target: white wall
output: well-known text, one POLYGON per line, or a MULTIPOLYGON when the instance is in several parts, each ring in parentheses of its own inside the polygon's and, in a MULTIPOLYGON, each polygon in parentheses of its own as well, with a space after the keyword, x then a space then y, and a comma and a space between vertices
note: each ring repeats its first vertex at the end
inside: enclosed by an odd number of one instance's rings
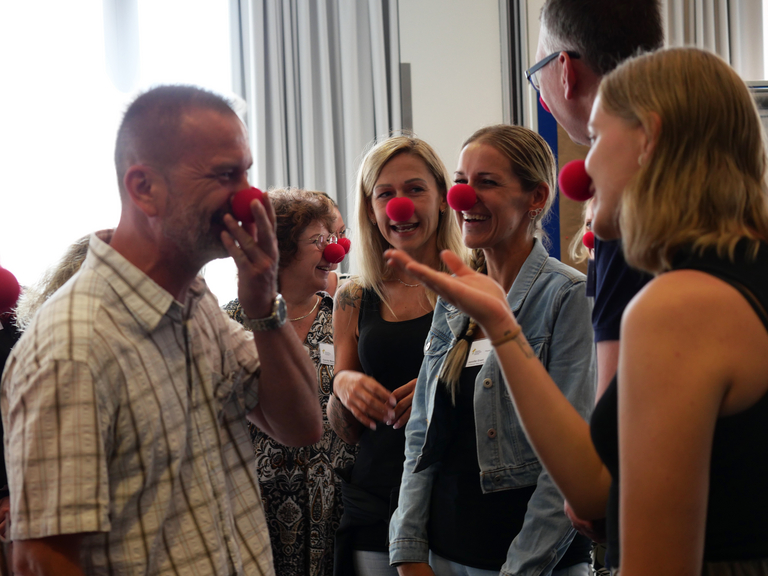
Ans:
POLYGON ((502 122, 501 62, 498 0, 399 0, 400 62, 411 64, 413 128, 417 136, 431 144, 443 159, 450 173, 456 168, 461 143, 477 129, 483 126, 502 122))

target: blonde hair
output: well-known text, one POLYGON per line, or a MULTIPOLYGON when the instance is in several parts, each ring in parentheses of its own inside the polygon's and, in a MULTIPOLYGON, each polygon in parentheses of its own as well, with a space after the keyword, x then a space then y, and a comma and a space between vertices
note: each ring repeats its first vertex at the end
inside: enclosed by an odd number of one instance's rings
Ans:
POLYGON ((569 249, 569 254, 575 263, 580 263, 586 261, 589 257, 590 250, 584 245, 583 240, 585 235, 588 230, 587 225, 587 220, 586 215, 593 200, 593 198, 591 198, 583 203, 582 212, 582 223, 580 227, 573 237, 569 249))
MULTIPOLYGON (((384 166, 397 155, 410 154, 423 160, 436 182, 439 194, 445 200, 450 181, 446 168, 432 147, 424 141, 409 135, 391 136, 375 145, 365 155, 358 173, 356 188, 357 217, 355 253, 358 275, 352 279, 362 288, 372 290, 386 303, 383 291, 383 282, 391 277, 391 273, 382 256, 383 252, 390 247, 378 228, 377 224, 369 219, 368 208, 375 184, 384 166)), ((465 258, 466 254, 457 220, 447 211, 439 217, 436 234, 438 251, 448 249, 465 258)), ((427 295, 433 306, 437 296, 428 291, 427 295)), ((441 262, 441 271, 448 270, 441 262)))
MULTIPOLYGON (((70 245, 60 260, 46 270, 41 278, 33 285, 25 289, 19 299, 15 310, 16 324, 20 331, 24 331, 29 326, 40 307, 80 269, 87 255, 91 234, 80 238, 70 245)), ((103 230, 96 233, 102 240, 108 243, 111 239, 112 230, 103 230)))
POLYGON ((534 192, 541 183, 547 183, 549 190, 545 205, 542 210, 531 219, 528 233, 547 242, 547 238, 542 223, 549 213, 555 199, 556 163, 550 147, 540 135, 526 127, 500 124, 479 129, 463 143, 462 149, 474 142, 488 144, 502 154, 509 160, 512 173, 519 179, 523 190, 527 192, 534 192))
POLYGON ((757 251, 759 238, 768 238, 768 215, 765 180, 766 164, 762 125, 754 102, 745 84, 723 60, 712 54, 695 48, 676 48, 645 55, 627 61, 604 79, 599 90, 599 97, 606 112, 617 116, 651 134, 657 129, 656 141, 648 157, 623 192, 620 205, 619 223, 626 260, 632 266, 656 274, 670 269, 673 257, 680 247, 689 246, 700 252, 714 246, 722 257, 727 251, 732 257, 736 242, 745 237, 753 240, 753 254, 757 251))

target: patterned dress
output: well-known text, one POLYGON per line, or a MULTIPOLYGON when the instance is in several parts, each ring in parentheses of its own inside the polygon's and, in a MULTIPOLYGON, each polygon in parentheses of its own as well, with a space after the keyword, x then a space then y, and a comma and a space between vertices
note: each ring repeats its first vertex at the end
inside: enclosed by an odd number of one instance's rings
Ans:
MULTIPOLYGON (((350 467, 355 459, 357 449, 343 441, 331 428, 326 415, 334 366, 321 365, 319 343, 333 344, 332 323, 333 300, 324 292, 319 292, 322 298, 317 316, 310 329, 304 344, 316 368, 318 384, 318 394, 323 413, 323 436, 317 444, 300 448, 287 447, 277 442, 249 423, 257 464, 258 475, 271 541, 276 574, 280 576, 331 576, 333 571, 334 538, 342 513, 340 480, 333 469, 350 467)), ((236 299, 223 308, 234 319, 242 324, 242 309, 236 299)))

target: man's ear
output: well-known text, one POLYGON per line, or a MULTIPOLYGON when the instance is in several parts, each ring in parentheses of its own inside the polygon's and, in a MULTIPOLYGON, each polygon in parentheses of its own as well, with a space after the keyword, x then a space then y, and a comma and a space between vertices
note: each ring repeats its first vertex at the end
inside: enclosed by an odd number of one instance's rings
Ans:
POLYGON ((578 73, 574 62, 566 52, 561 52, 558 58, 558 60, 561 66, 561 83, 563 87, 565 100, 570 100, 574 98, 578 80, 578 73))
POLYGON ((123 181, 124 187, 133 204, 148 217, 155 217, 161 212, 165 204, 165 180, 161 174, 149 166, 139 164, 130 166, 126 172, 123 181))

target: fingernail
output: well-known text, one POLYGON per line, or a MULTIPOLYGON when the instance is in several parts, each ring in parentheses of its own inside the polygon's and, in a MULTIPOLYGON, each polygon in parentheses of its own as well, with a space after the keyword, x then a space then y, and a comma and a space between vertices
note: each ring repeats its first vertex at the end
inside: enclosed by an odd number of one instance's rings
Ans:
POLYGON ((401 424, 400 423, 396 423, 393 427, 394 430, 395 428, 395 430, 400 428, 401 426, 401 424))
POLYGON ((375 423, 371 423, 369 426, 370 429, 374 431, 376 430, 376 425, 375 423))
POLYGON ((387 420, 386 423, 389 426, 393 425, 392 424, 392 420, 387 420))

